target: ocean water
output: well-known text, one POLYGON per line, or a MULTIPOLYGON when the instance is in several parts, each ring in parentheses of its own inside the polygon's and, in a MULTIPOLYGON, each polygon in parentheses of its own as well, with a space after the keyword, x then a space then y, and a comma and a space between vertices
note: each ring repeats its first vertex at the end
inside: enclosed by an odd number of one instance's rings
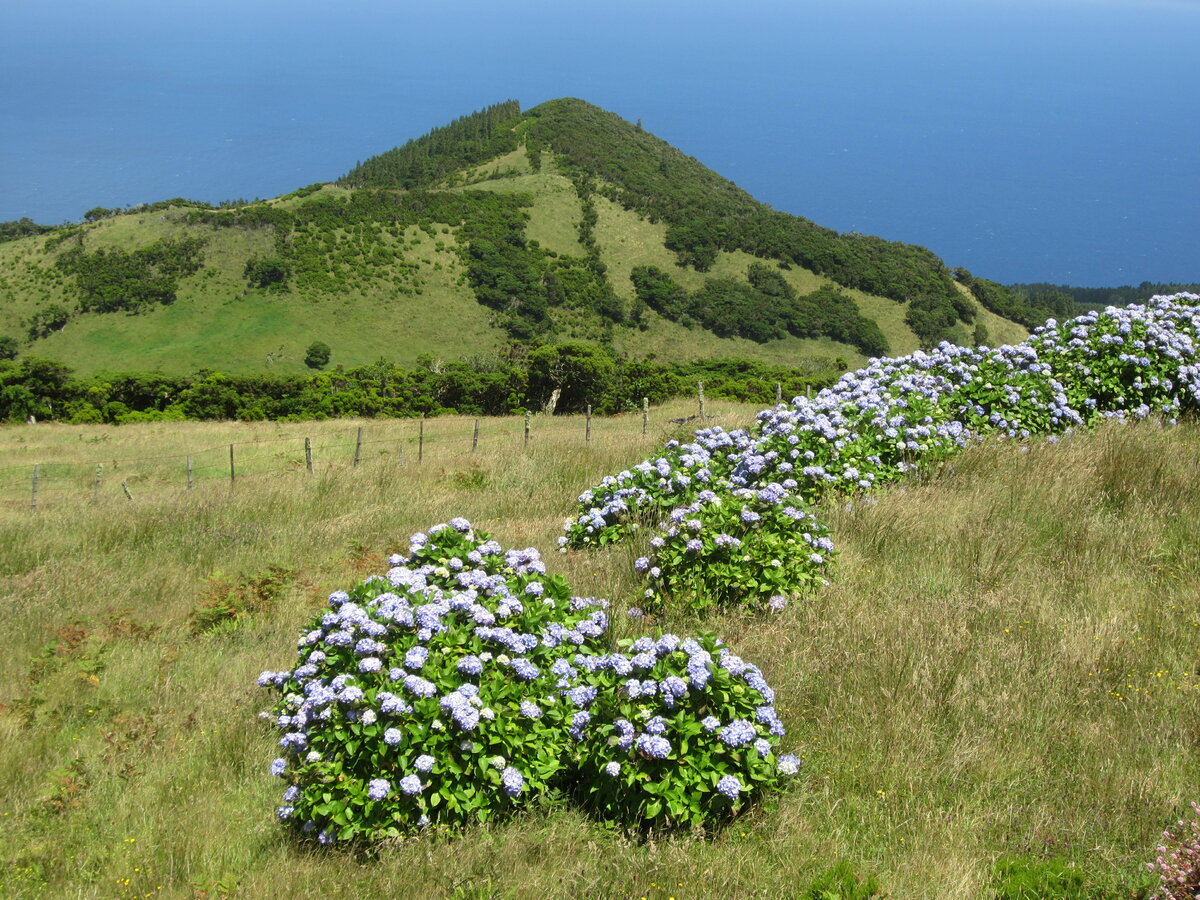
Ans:
POLYGON ((952 264, 1001 281, 1044 281, 1096 286, 1157 281, 1200 281, 1200 0, 882 0, 715 3, 662 0, 442 2, 162 0, 0 0, 0 221, 27 216, 46 224, 78 219, 93 206, 124 206, 178 196, 202 200, 267 197, 343 174, 357 162, 484 105, 513 97, 527 107, 560 96, 580 97, 636 121, 773 206, 833 228, 923 244, 952 264))

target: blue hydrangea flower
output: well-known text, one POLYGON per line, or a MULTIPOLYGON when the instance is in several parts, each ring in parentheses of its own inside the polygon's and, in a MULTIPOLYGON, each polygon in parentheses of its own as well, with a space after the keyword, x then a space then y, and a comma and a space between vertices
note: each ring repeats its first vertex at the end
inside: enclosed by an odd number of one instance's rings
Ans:
POLYGON ((788 776, 792 776, 798 773, 801 765, 801 760, 793 754, 786 754, 778 758, 776 769, 781 775, 788 776))
POLYGON ((664 759, 670 754, 672 749, 670 743, 666 738, 656 735, 643 733, 637 737, 635 744, 637 749, 648 757, 656 759, 664 759))
POLYGON ((522 657, 512 660, 511 666, 514 672, 522 679, 528 681, 536 680, 540 674, 540 670, 531 662, 527 658, 522 657))
POLYGON ((738 748, 744 746, 756 738, 756 730, 753 724, 746 720, 739 720, 733 721, 721 729, 718 736, 722 743, 731 748, 738 748))
POLYGON ((520 714, 525 717, 532 719, 537 719, 541 717, 543 713, 539 706, 535 703, 529 700, 525 700, 520 702, 520 714))
POLYGON ((417 697, 426 698, 434 696, 437 692, 436 686, 432 683, 418 676, 410 674, 404 678, 403 683, 404 687, 417 697))
POLYGON ((597 693, 596 688, 589 685, 582 685, 566 691, 565 696, 575 705, 581 707, 587 707, 595 700, 597 693))
POLYGON ((645 729, 646 733, 653 735, 660 735, 665 733, 668 727, 666 720, 661 716, 655 716, 647 722, 645 729))
POLYGON ((428 659, 429 651, 425 646, 418 645, 409 649, 405 655, 405 665, 410 669, 418 669, 422 668, 428 659))
POLYGON ((501 774, 501 780, 504 793, 510 797, 516 797, 525 789, 525 780, 522 774, 514 768, 510 767, 506 767, 501 774))
POLYGON ((657 655, 653 652, 643 652, 635 655, 629 660, 634 669, 650 669, 657 663, 657 655))
POLYGON ((579 711, 572 715, 568 732, 571 738, 575 740, 581 740, 584 734, 584 730, 591 720, 591 715, 586 711, 579 711))
POLYGON ((368 785, 367 795, 369 799, 377 801, 383 799, 390 793, 391 787, 390 782, 386 779, 379 778, 371 780, 368 785))
POLYGON ((731 800, 736 800, 743 786, 738 778, 733 775, 724 775, 718 782, 716 786, 716 790, 731 800))
POLYGON ((376 701, 379 703, 381 712, 389 715, 404 714, 412 712, 412 707, 401 698, 394 695, 388 692, 379 692, 376 696, 376 701))
POLYGON ((686 682, 678 676, 670 675, 662 680, 661 685, 664 696, 668 695, 676 699, 680 699, 687 694, 688 687, 686 682))

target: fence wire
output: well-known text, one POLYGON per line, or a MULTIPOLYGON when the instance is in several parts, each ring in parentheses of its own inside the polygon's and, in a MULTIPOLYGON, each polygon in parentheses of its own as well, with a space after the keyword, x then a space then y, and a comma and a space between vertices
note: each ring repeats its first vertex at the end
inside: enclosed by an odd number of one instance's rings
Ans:
POLYGON ((394 420, 378 421, 337 434, 291 435, 254 438, 169 453, 95 457, 81 461, 64 461, 53 457, 63 452, 63 444, 24 445, 9 452, 30 462, 0 464, 0 508, 17 510, 86 502, 105 496, 137 496, 137 492, 175 490, 183 492, 222 482, 235 486, 240 480, 311 471, 315 474, 389 460, 398 467, 482 458, 499 452, 538 448, 539 441, 551 437, 558 447, 601 448, 610 443, 646 435, 649 441, 661 436, 664 428, 679 428, 678 420, 655 418, 643 424, 642 414, 591 418, 590 426, 585 416, 520 418, 394 420))

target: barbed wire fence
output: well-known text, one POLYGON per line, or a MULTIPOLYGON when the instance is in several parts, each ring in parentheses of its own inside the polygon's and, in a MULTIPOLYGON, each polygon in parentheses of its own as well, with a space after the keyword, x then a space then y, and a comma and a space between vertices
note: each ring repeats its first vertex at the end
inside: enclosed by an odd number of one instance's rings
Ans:
POLYGON ((40 509, 91 502, 117 495, 134 502, 140 493, 176 490, 188 493, 223 482, 233 489, 243 480, 290 474, 320 475, 373 463, 403 467, 466 461, 502 450, 530 452, 539 436, 552 435, 558 447, 588 447, 612 440, 658 434, 669 428, 702 427, 725 417, 708 415, 702 381, 697 386, 697 413, 681 417, 653 416, 645 398, 640 413, 593 418, 590 405, 584 414, 560 417, 522 416, 466 419, 462 417, 373 420, 336 434, 303 435, 292 435, 215 444, 186 451, 126 457, 98 457, 84 461, 55 461, 48 449, 45 461, 0 466, 0 509, 36 512, 40 509))

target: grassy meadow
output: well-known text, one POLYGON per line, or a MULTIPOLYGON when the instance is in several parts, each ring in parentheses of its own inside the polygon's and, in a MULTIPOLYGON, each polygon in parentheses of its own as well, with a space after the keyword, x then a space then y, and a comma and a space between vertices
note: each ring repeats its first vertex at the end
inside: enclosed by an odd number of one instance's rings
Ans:
MULTIPOLYGON (((824 509, 841 555, 826 589, 777 613, 633 622, 624 613, 640 593, 630 567, 641 548, 623 545, 598 554, 553 553, 562 522, 583 489, 652 452, 695 407, 683 402, 653 411, 647 436, 637 415, 595 421, 589 443, 582 417, 534 418, 527 449, 521 420, 483 420, 478 453, 470 453, 472 419, 431 419, 419 463, 416 422, 178 423, 114 427, 41 425, 0 427, 0 595, 11 645, 0 661, 0 895, 15 897, 141 898, 386 896, 635 898, 867 896, 811 892, 838 865, 896 898, 1137 897, 1161 833, 1200 795, 1200 485, 1194 477, 1200 426, 1116 425, 1051 444, 996 441, 971 449, 936 476, 824 509), (599 826, 567 803, 458 835, 430 834, 361 852, 300 846, 276 821, 279 782, 267 775, 276 737, 256 716, 272 698, 253 683, 260 670, 291 667, 297 634, 331 591, 381 571, 410 534, 459 514, 507 546, 536 546, 578 594, 610 597, 616 637, 646 630, 715 631, 764 672, 804 769, 790 788, 711 835, 628 835, 599 826), (37 512, 29 510, 29 473, 35 463, 45 474, 37 512), (997 873, 1002 868, 1023 876, 1035 893, 1013 893, 997 873), (182 458, 195 456, 195 490, 186 491, 182 458), (228 444, 246 467, 230 486, 228 444), (358 424, 365 426, 360 465, 351 467, 358 424), (314 474, 305 472, 303 438, 314 444, 314 474), (93 501, 95 465, 103 464, 101 491, 93 501)), ((727 428, 751 422, 755 408, 710 400, 708 410, 727 428)))

